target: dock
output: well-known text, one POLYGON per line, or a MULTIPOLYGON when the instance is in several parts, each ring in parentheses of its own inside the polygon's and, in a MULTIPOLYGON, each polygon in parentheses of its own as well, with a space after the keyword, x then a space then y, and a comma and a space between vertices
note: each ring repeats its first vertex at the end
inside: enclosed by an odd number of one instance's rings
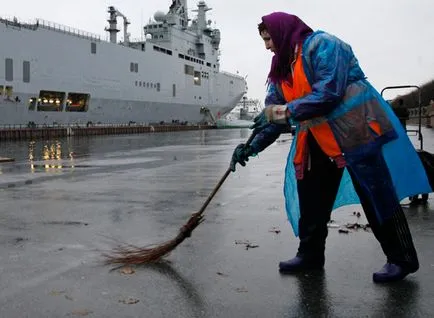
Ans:
POLYGON ((17 126, 13 126, 0 128, 0 141, 10 141, 27 140, 48 139, 59 138, 71 136, 85 136, 108 135, 141 134, 149 133, 170 132, 200 130, 216 129, 217 125, 203 124, 191 124, 187 125, 177 124, 155 124, 140 125, 136 124, 132 125, 126 124, 103 124, 101 125, 84 126, 76 125, 36 126, 37 127, 17 126))
POLYGON ((3 163, 12 162, 16 160, 13 158, 4 157, 0 157, 0 163, 3 163))

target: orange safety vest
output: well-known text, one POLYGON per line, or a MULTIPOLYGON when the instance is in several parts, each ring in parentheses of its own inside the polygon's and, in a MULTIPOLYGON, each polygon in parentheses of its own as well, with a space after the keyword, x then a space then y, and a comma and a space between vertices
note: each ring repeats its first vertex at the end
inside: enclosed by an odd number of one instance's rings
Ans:
MULTIPOLYGON (((323 120, 316 124, 308 120, 306 121, 300 122, 300 125, 296 141, 296 150, 294 158, 294 162, 297 179, 302 179, 308 157, 307 138, 309 131, 310 131, 324 153, 335 161, 339 168, 345 166, 345 161, 343 157, 342 152, 327 121, 323 120)), ((308 81, 304 70, 301 48, 297 55, 293 70, 293 80, 292 87, 289 82, 285 81, 281 83, 282 90, 284 97, 287 102, 303 97, 312 92, 311 86, 308 81)))

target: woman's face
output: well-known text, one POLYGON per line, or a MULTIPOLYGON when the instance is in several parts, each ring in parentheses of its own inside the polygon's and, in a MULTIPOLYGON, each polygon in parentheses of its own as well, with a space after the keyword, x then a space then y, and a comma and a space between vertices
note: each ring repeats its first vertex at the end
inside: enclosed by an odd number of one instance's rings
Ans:
POLYGON ((268 50, 269 50, 274 53, 275 53, 275 47, 270 35, 269 35, 268 31, 265 30, 261 32, 260 35, 263 40, 265 44, 265 48, 268 50))

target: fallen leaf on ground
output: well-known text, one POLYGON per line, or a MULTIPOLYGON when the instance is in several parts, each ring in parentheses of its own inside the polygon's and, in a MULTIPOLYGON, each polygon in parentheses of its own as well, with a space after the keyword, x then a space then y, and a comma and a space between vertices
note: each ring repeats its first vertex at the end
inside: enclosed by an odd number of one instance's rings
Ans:
POLYGON ((250 244, 246 244, 245 249, 246 247, 246 251, 247 250, 251 248, 256 248, 260 246, 256 244, 252 244, 248 243, 250 244))
POLYGON ((270 232, 272 232, 278 234, 282 231, 280 229, 276 227, 272 227, 269 231, 270 232))
POLYGON ((236 240, 235 243, 237 245, 244 245, 247 251, 250 248, 256 248, 260 246, 256 244, 253 244, 247 240, 236 240))
POLYGON ((135 273, 135 271, 132 267, 128 266, 127 266, 120 268, 120 273, 126 275, 131 275, 135 273))
POLYGON ((349 229, 353 229, 357 230, 360 229, 369 230, 367 229, 371 226, 368 224, 361 224, 357 222, 353 223, 349 223, 344 226, 349 229))
POLYGON ((52 296, 57 296, 65 294, 67 292, 64 290, 60 291, 54 290, 50 292, 49 295, 52 296))
POLYGON ((129 305, 138 303, 140 301, 137 299, 132 298, 128 298, 126 299, 122 299, 118 301, 121 303, 127 304, 129 305))
POLYGON ((228 277, 228 275, 221 272, 217 272, 216 274, 220 276, 227 277, 228 277))
POLYGON ((91 311, 86 309, 83 309, 79 310, 75 310, 71 312, 71 315, 76 316, 87 316, 92 313, 94 312, 91 311))
POLYGON ((240 293, 245 293, 249 291, 244 287, 240 287, 242 288, 236 288, 236 291, 240 293))

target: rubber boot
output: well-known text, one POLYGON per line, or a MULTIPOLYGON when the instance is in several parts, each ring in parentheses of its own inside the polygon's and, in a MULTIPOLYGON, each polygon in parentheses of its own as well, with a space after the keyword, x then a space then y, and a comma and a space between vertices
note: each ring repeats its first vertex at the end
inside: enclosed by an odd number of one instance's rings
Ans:
POLYGON ((279 262, 279 272, 284 273, 294 273, 307 270, 319 270, 323 269, 325 261, 324 257, 310 257, 298 255, 290 260, 279 262))
POLYGON ((380 271, 374 273, 373 276, 373 281, 376 283, 384 283, 398 281, 403 280, 408 274, 413 273, 417 271, 417 268, 413 270, 409 270, 405 268, 395 264, 391 263, 386 263, 380 271))

